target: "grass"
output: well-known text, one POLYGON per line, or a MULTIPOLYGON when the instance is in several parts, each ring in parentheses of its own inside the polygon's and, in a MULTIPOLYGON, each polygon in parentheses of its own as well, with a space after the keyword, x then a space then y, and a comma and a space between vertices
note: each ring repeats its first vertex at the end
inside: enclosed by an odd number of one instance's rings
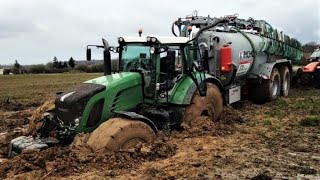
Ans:
POLYGON ((42 103, 48 99, 54 97, 56 92, 62 91, 81 82, 103 75, 99 73, 63 73, 61 74, 39 74, 17 75, 4 75, 0 76, 0 101, 3 101, 7 99, 13 100, 26 105, 34 103, 42 103))
POLYGON ((271 120, 267 119, 263 121, 263 125, 266 126, 272 125, 272 124, 271 120))
POLYGON ((268 118, 276 118, 280 119, 288 117, 288 115, 296 115, 293 117, 299 117, 308 115, 315 116, 319 115, 320 113, 320 91, 317 89, 310 89, 306 90, 302 89, 292 89, 290 93, 289 97, 283 98, 285 97, 280 97, 279 99, 274 101, 270 103, 265 104, 266 107, 268 107, 264 112, 265 117, 268 118))
POLYGON ((300 121, 300 125, 305 126, 320 126, 320 116, 309 116, 305 118, 300 121))

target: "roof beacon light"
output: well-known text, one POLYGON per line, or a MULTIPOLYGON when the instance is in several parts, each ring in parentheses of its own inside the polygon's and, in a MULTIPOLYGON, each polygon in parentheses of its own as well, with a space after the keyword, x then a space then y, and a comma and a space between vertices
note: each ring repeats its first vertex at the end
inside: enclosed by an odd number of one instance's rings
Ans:
POLYGON ((140 38, 143 32, 143 28, 141 28, 138 30, 139 36, 140 38))
POLYGON ((119 42, 124 42, 124 40, 121 36, 119 39, 119 42))
POLYGON ((151 40, 154 44, 157 40, 155 37, 152 37, 151 40))

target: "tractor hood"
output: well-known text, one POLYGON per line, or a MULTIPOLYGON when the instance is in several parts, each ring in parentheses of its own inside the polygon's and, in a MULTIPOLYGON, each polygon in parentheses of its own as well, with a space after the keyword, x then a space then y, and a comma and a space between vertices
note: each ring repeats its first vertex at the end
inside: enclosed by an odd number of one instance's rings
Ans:
POLYGON ((88 83, 97 84, 101 85, 106 86, 107 89, 112 89, 119 86, 126 86, 126 84, 130 84, 131 87, 133 84, 137 85, 142 83, 140 74, 136 72, 123 72, 121 73, 113 74, 96 78, 85 82, 83 83, 88 83))
MULTIPOLYGON (((100 77, 87 81, 63 93, 58 95, 55 102, 56 108, 56 114, 59 119, 66 123, 72 122, 76 118, 80 117, 84 115, 83 113, 87 112, 85 116, 87 116, 94 104, 101 99, 105 99, 105 104, 109 107, 114 105, 114 108, 119 107, 114 103, 118 95, 122 94, 122 92, 132 93, 137 94, 131 89, 133 88, 141 90, 141 74, 134 72, 124 72, 100 77), (84 109, 88 106, 87 111, 84 109)), ((107 112, 103 114, 109 114, 107 112)))

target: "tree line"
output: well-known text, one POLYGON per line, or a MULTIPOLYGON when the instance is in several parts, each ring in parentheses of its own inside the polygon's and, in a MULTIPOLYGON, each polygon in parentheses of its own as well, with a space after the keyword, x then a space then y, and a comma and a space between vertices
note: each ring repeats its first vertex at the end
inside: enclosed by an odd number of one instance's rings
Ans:
MULTIPOLYGON (((13 67, 10 69, 6 69, 4 70, 4 74, 34 74, 53 73, 76 72, 80 72, 93 73, 102 72, 104 71, 104 67, 103 63, 99 64, 88 65, 82 64, 77 65, 76 61, 71 57, 70 57, 69 61, 59 61, 55 56, 52 61, 53 62, 49 62, 46 64, 40 64, 27 66, 23 66, 19 64, 18 60, 15 60, 13 67)), ((118 62, 114 59, 112 62, 112 71, 117 71, 117 66, 118 62)))

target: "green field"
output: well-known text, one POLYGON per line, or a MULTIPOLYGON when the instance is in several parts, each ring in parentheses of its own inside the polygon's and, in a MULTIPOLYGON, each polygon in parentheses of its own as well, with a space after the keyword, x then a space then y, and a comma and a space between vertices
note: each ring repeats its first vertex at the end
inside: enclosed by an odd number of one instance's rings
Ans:
POLYGON ((56 92, 62 91, 76 84, 102 75, 102 73, 64 73, 62 74, 45 74, 11 75, 6 75, 0 76, 0 101, 4 101, 8 99, 15 101, 24 105, 28 106, 33 104, 36 105, 40 104, 50 98, 54 97, 56 92))

